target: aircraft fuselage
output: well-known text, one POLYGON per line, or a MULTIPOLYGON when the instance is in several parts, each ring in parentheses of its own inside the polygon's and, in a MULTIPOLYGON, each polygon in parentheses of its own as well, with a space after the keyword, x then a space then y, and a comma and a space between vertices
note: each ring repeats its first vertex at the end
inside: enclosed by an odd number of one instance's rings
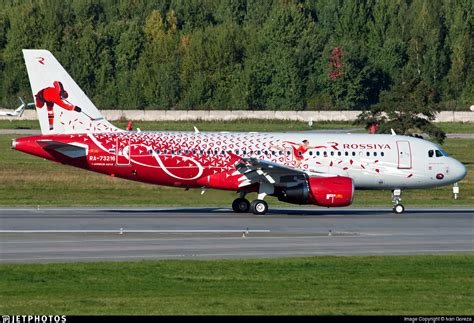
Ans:
MULTIPOLYGON (((349 177, 353 179, 355 188, 362 189, 392 189, 425 188, 447 185, 458 181, 465 176, 465 167, 458 161, 450 157, 436 145, 428 141, 412 137, 391 135, 291 133, 164 132, 111 132, 101 133, 39 136, 20 138, 13 143, 15 149, 28 153, 97 172, 128 179, 162 185, 193 188, 198 187, 207 187, 220 189, 256 191, 255 185, 242 185, 242 174, 236 172, 235 163, 244 158, 253 158, 303 170, 310 175, 324 174, 349 177), (69 146, 61 147, 61 143, 69 146)), ((277 177, 277 183, 286 179, 277 177)))

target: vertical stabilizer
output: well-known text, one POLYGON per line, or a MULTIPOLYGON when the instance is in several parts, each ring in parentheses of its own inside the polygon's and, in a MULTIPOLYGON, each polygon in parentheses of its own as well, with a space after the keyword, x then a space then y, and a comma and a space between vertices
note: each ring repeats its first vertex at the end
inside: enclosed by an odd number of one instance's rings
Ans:
POLYGON ((24 49, 23 52, 37 113, 41 128, 42 134, 66 134, 81 133, 112 132, 121 130, 111 124, 103 117, 95 106, 66 71, 51 53, 46 50, 24 49))

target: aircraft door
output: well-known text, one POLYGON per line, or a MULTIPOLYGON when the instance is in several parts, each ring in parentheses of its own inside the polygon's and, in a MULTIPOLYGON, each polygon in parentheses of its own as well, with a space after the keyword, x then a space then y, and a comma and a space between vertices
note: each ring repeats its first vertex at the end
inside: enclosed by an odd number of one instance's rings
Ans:
POLYGON ((412 163, 411 152, 410 143, 407 141, 397 141, 398 161, 398 168, 401 169, 411 169, 412 167, 412 163))
POLYGON ((116 140, 116 165, 121 166, 126 166, 130 165, 130 138, 123 138, 117 137, 116 140))

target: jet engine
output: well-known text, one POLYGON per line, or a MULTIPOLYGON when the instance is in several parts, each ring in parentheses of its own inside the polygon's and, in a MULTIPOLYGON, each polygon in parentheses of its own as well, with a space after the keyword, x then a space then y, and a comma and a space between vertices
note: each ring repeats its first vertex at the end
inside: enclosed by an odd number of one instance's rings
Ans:
POLYGON ((295 204, 312 204, 329 207, 339 207, 351 205, 354 192, 354 186, 353 181, 350 177, 336 176, 334 177, 311 177, 295 186, 287 187, 275 187, 275 191, 273 195, 277 196, 280 201, 295 204))

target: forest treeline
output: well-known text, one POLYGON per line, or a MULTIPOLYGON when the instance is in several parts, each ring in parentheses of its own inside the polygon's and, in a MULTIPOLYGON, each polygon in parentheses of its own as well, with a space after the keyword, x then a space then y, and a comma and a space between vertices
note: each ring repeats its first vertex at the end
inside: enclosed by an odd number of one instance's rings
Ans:
POLYGON ((473 0, 367 0, 363 1, 333 0, 274 0, 171 0, 151 1, 129 0, 29 0, 25 1, 3 0, 0 9, 0 106, 9 107, 17 105, 17 96, 32 98, 21 50, 25 48, 42 48, 50 50, 100 109, 267 109, 271 110, 372 109, 389 109, 397 104, 416 104, 445 109, 465 109, 474 102, 474 58, 472 17, 474 4, 473 0))

